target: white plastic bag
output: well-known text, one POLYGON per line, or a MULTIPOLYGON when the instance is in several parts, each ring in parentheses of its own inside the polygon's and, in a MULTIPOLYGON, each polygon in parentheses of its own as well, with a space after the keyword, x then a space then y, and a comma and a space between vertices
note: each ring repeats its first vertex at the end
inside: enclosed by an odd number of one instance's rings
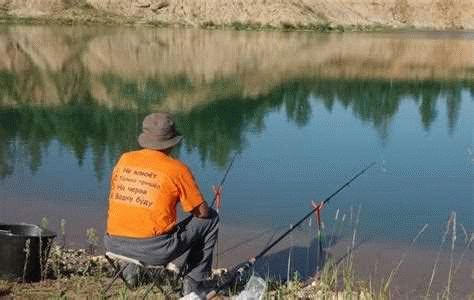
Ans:
POLYGON ((179 299, 180 300, 201 300, 201 299, 198 295, 193 292, 191 293, 190 293, 186 295, 179 299))
POLYGON ((245 287, 245 288, 239 295, 232 297, 232 300, 259 300, 263 299, 267 286, 265 280, 259 277, 252 275, 245 287))

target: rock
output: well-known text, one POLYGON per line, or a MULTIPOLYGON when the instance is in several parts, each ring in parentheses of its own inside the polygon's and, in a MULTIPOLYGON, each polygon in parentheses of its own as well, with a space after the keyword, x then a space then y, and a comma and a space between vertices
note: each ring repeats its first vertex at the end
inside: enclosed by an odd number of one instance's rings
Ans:
POLYGON ((169 6, 169 2, 166 0, 162 0, 164 1, 160 1, 155 4, 151 6, 151 10, 154 12, 157 12, 162 9, 169 6))

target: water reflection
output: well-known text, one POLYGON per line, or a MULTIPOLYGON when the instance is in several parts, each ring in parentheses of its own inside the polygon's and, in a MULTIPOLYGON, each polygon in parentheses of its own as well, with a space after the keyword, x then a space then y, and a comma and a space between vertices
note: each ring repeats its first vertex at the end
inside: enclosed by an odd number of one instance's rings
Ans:
POLYGON ((264 118, 269 112, 284 109, 289 120, 302 128, 311 118, 315 104, 322 102, 328 111, 337 103, 352 111, 356 117, 368 123, 377 130, 382 142, 390 138, 389 125, 403 101, 414 101, 418 107, 420 121, 427 132, 437 116, 437 105, 444 100, 447 106, 447 128, 451 134, 455 129, 462 101, 461 92, 466 89, 474 99, 474 53, 471 36, 450 39, 416 38, 409 35, 326 35, 302 33, 254 33, 132 29, 28 27, 3 27, 0 31, 0 124, 0 179, 13 174, 16 161, 26 161, 33 174, 41 166, 42 158, 52 142, 57 141, 72 152, 81 165, 87 150, 92 152, 95 174, 99 180, 104 178, 104 161, 114 161, 121 152, 136 148, 136 138, 143 116, 151 111, 166 110, 176 113, 178 124, 186 139, 183 147, 190 151, 197 149, 202 160, 224 166, 233 151, 241 151, 246 145, 246 135, 250 132, 262 132, 265 127, 264 118))
MULTIPOLYGON (((382 140, 387 139, 389 134, 388 127, 391 119, 396 113, 401 102, 407 96, 419 106, 420 121, 428 131, 437 114, 436 106, 443 95, 446 99, 448 127, 450 131, 454 130, 461 103, 461 90, 467 86, 463 83, 416 82, 356 81, 315 79, 290 82, 278 87, 264 95, 253 97, 235 96, 226 98, 210 99, 208 103, 177 115, 178 126, 186 137, 184 145, 188 150, 197 149, 203 161, 209 160, 223 167, 233 151, 241 151, 245 144, 245 137, 248 132, 261 132, 264 128, 264 118, 267 112, 284 109, 289 120, 302 127, 311 119, 312 105, 322 101, 329 112, 336 102, 352 110, 355 116, 370 123, 379 133, 382 140)), ((80 165, 88 148, 92 151, 96 176, 101 179, 103 175, 103 166, 106 154, 113 161, 121 152, 136 148, 136 138, 144 115, 153 109, 154 102, 144 104, 130 98, 129 103, 138 106, 139 110, 128 110, 102 107, 95 102, 93 98, 85 98, 73 103, 54 107, 34 106, 23 104, 16 107, 3 107, 0 111, 0 119, 2 125, 0 151, 0 176, 3 178, 13 173, 13 164, 21 155, 23 161, 28 161, 32 173, 39 168, 43 154, 54 139, 73 152, 80 165)), ((156 93, 163 90, 157 88, 156 93)))

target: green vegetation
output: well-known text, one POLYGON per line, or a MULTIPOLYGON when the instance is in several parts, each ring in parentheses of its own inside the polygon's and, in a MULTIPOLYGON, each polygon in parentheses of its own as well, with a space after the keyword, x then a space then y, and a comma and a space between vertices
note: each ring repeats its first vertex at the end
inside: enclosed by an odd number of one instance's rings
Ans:
MULTIPOLYGON (((278 26, 256 22, 246 22, 234 21, 230 23, 218 24, 212 21, 204 21, 198 25, 200 29, 213 30, 261 31, 306 31, 323 32, 327 33, 332 32, 391 32, 396 31, 417 30, 412 26, 398 26, 396 27, 378 24, 364 25, 349 25, 345 26, 338 24, 334 24, 327 22, 316 22, 307 24, 283 22, 278 26)), ((169 23, 164 21, 154 20, 143 21, 132 17, 118 17, 111 14, 101 13, 90 13, 96 11, 91 8, 87 8, 84 10, 89 11, 86 15, 74 17, 68 16, 49 17, 45 18, 41 17, 24 17, 4 15, 0 15, 0 23, 23 25, 122 25, 134 25, 149 26, 159 28, 194 28, 190 24, 182 23, 169 23)))
MULTIPOLYGON (((324 33, 333 32, 380 32, 382 31, 387 32, 396 30, 393 27, 385 26, 378 24, 370 25, 346 26, 333 24, 329 22, 318 22, 305 24, 299 23, 295 24, 288 22, 281 22, 279 26, 274 26, 257 22, 246 22, 234 21, 229 24, 217 24, 212 21, 206 21, 200 24, 200 28, 213 30, 224 29, 228 29, 240 31, 303 31, 326 32, 324 33)), ((404 30, 409 27, 398 27, 397 30, 404 30)), ((167 24, 160 24, 160 27, 167 27, 167 24)), ((150 25, 154 25, 153 23, 149 23, 150 25)))

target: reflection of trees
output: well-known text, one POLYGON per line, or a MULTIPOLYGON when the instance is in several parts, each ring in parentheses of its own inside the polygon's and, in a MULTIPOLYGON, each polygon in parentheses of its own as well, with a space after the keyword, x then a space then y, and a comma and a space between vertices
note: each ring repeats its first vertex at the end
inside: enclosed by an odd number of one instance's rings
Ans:
POLYGON ((17 131, 11 126, 15 123, 8 122, 5 117, 8 113, 8 111, 0 111, 0 118, 1 122, 0 131, 0 179, 4 178, 13 173, 14 153, 14 149, 13 138, 17 131))
POLYGON ((13 160, 11 153, 11 146, 16 145, 16 155, 23 155, 22 160, 29 161, 31 171, 35 172, 41 164, 41 160, 46 150, 52 141, 57 140, 77 157, 78 164, 82 164, 87 150, 91 150, 96 174, 101 179, 102 173, 107 154, 113 160, 123 151, 135 149, 137 130, 135 124, 144 116, 130 111, 114 111, 98 107, 81 104, 76 104, 53 109, 35 108, 23 108, 0 111, 0 119, 3 129, 7 134, 5 142, 0 145, 0 153, 1 157, 8 156, 6 161, 0 161, 0 175, 5 176, 12 172, 10 164, 13 160))
POLYGON ((460 110, 461 104, 459 100, 461 97, 460 92, 461 94, 461 89, 450 89, 452 90, 447 91, 446 99, 447 103, 447 109, 448 125, 450 132, 450 134, 452 134, 458 118, 460 110))
POLYGON ((310 120, 312 111, 310 102, 309 101, 309 96, 310 92, 309 86, 294 83, 282 91, 282 99, 285 104, 286 112, 287 116, 289 120, 294 120, 298 126, 303 126, 310 120))
MULTIPOLYGON (((227 97, 221 96, 195 107, 188 111, 177 114, 178 127, 186 138, 183 146, 188 150, 197 149, 203 161, 210 161, 224 167, 233 151, 241 151, 245 146, 245 137, 250 132, 261 132, 264 128, 264 119, 268 112, 282 109, 286 112, 287 118, 298 126, 305 126, 311 118, 312 108, 312 100, 322 102, 329 112, 336 103, 351 110, 357 118, 370 123, 381 132, 383 138, 388 135, 388 125, 404 99, 410 99, 418 103, 421 122, 427 131, 436 117, 437 103, 442 97, 446 98, 448 121, 448 128, 452 131, 456 123, 460 109, 462 89, 470 87, 466 82, 402 81, 397 82, 365 80, 333 80, 313 78, 289 82, 275 88, 264 94, 250 97, 234 95, 227 97)), ((67 105, 59 105, 52 108, 27 104, 26 99, 22 99, 16 107, 0 109, 0 137, 2 141, 0 145, 0 177, 9 176, 13 171, 15 156, 21 156, 21 160, 27 161, 33 173, 39 168, 44 152, 54 139, 72 152, 81 165, 86 155, 90 151, 97 178, 101 179, 104 175, 104 166, 107 160, 114 161, 121 152, 137 148, 136 138, 141 127, 141 119, 167 94, 170 85, 193 92, 191 85, 183 76, 171 82, 150 80, 144 83, 128 82, 117 82, 111 76, 105 79, 107 88, 119 91, 122 101, 127 101, 127 105, 118 105, 122 108, 106 108, 98 103, 86 90, 77 89, 68 91, 68 97, 74 97, 75 101, 66 101, 67 105), (132 111, 123 107, 135 107, 132 111), (14 151, 14 145, 19 147, 14 151)), ((0 96, 5 93, 12 90, 1 90, 0 96)), ((9 76, 0 74, 7 81, 9 76)), ((2 80, 0 86, 6 82, 2 80)))

